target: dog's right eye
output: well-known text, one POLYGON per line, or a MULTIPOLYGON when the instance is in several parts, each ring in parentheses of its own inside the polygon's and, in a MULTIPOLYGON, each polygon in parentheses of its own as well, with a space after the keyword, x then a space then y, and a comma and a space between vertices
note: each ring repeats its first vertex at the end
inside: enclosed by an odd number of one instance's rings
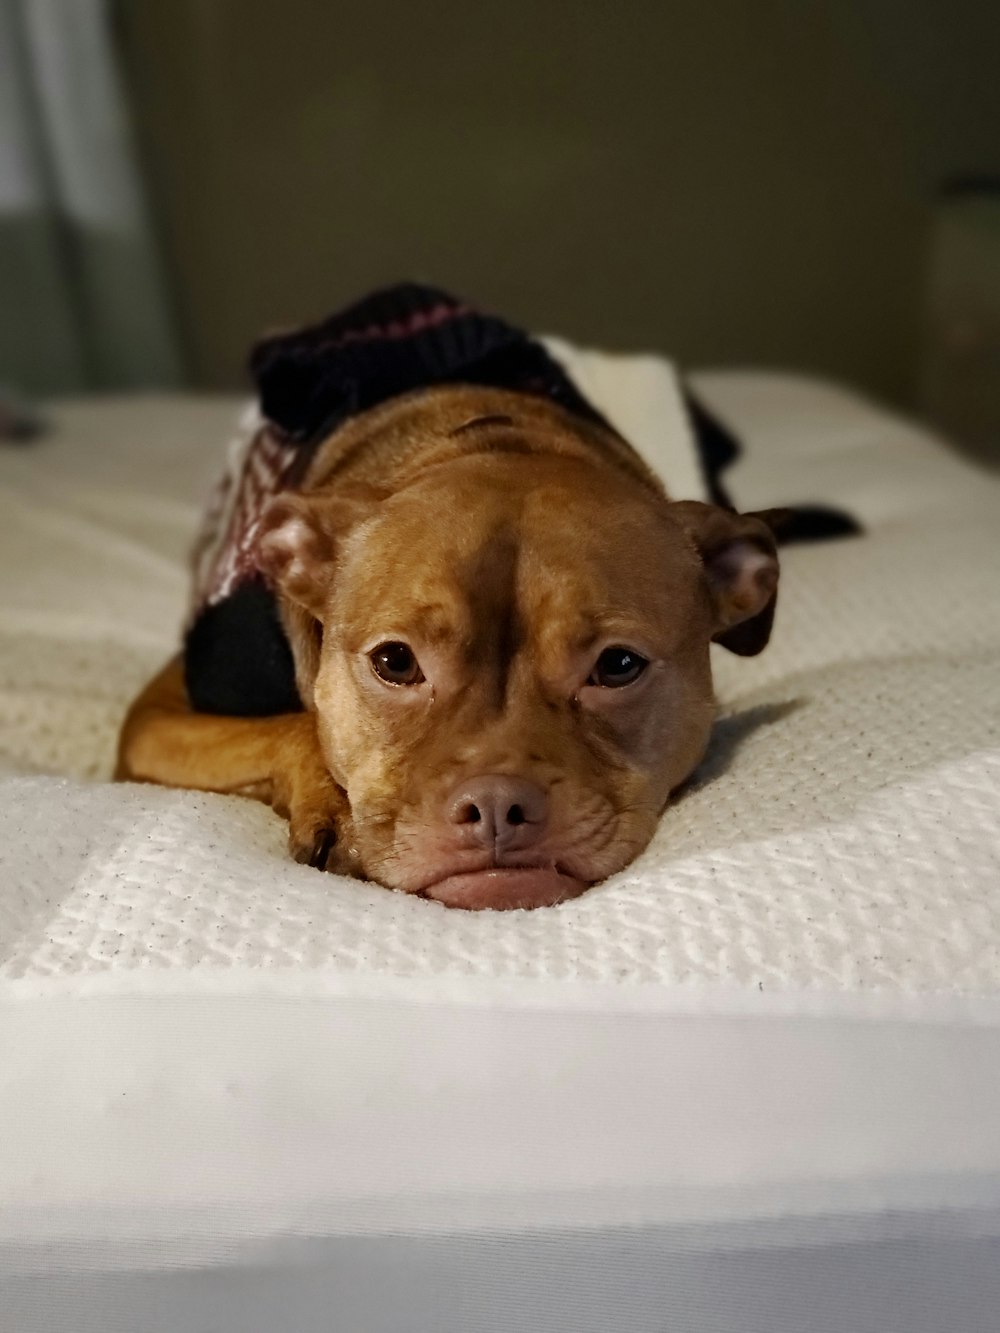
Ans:
POLYGON ((381 644, 370 653, 370 660, 375 674, 385 682, 393 685, 406 686, 421 684, 425 679, 412 649, 405 643, 394 641, 381 644))

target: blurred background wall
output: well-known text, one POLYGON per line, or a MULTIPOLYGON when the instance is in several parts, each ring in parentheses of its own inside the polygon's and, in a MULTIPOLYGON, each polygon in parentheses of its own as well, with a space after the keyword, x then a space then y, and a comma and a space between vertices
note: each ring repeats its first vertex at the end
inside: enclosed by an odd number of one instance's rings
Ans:
POLYGON ((374 284, 410 275, 439 283, 527 325, 595 343, 665 349, 687 365, 781 366, 838 377, 901 404, 913 403, 918 387, 936 189, 950 176, 1000 169, 1000 4, 977 0, 527 0, 395 0, 352 6, 332 0, 117 0, 110 10, 154 223, 170 282, 169 306, 188 379, 201 387, 239 384, 247 345, 261 329, 315 318, 374 284))

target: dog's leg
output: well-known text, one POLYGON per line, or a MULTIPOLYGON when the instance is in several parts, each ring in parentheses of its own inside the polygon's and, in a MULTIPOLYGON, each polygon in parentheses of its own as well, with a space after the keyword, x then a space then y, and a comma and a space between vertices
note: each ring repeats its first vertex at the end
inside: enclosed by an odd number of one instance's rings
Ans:
POLYGON ((289 847, 294 859, 345 874, 358 873, 350 851, 350 812, 345 793, 333 782, 320 751, 313 714, 306 712, 259 718, 224 717, 192 711, 184 687, 182 660, 173 659, 145 688, 129 709, 120 735, 116 779, 242 795, 262 800, 290 820, 289 847))

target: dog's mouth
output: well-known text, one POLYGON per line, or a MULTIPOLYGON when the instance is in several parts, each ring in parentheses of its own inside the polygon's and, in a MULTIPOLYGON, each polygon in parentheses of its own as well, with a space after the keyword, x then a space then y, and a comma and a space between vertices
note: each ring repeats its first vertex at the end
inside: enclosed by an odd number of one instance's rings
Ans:
POLYGON ((523 866, 519 867, 495 867, 448 875, 424 887, 420 895, 439 902, 446 906, 473 911, 531 909, 556 905, 581 894, 589 884, 553 866, 523 866))

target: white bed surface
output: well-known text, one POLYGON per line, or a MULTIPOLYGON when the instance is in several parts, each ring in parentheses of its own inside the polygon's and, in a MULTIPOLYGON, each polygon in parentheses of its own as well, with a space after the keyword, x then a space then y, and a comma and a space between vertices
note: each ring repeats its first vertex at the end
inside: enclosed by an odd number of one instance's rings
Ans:
POLYGON ((717 652, 717 678, 724 714, 700 782, 668 813, 652 846, 632 867, 573 903, 539 913, 467 914, 295 866, 284 854, 284 824, 261 806, 236 799, 107 784, 116 727, 129 697, 176 646, 186 593, 185 553, 238 408, 235 402, 190 396, 68 402, 52 410, 53 434, 35 446, 0 453, 0 763, 8 775, 0 790, 0 974, 11 978, 136 969, 261 963, 389 974, 737 984, 752 987, 993 989, 1000 979, 1000 486, 909 425, 831 386, 770 374, 701 376, 704 397, 744 436, 748 452, 729 477, 741 508, 815 499, 843 505, 865 523, 864 538, 788 549, 773 644, 750 662, 717 652))
POLYGON ((23 1333, 329 1333, 663 1333, 995 1333, 1000 1295, 1000 738, 999 487, 916 430, 842 391, 780 375, 703 376, 699 387, 749 444, 731 484, 743 508, 814 499, 845 505, 867 525, 862 539, 788 551, 775 642, 755 661, 717 658, 724 718, 701 782, 667 817, 650 851, 632 868, 573 903, 539 913, 465 914, 291 864, 281 821, 253 802, 106 784, 117 723, 129 696, 174 647, 186 592, 184 555, 237 405, 191 397, 62 404, 49 440, 0 460, 0 955, 0 1327, 23 1333))

